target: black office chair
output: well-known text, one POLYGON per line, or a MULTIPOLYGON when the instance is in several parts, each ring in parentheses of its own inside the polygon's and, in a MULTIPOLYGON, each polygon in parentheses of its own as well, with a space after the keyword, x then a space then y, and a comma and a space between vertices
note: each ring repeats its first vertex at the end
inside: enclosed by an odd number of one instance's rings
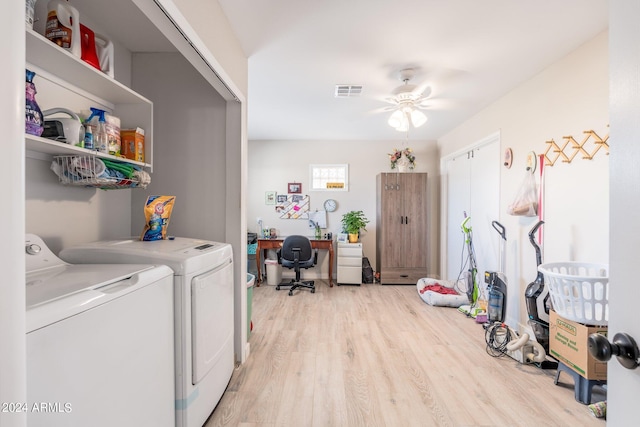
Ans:
POLYGON ((289 296, 293 295, 293 290, 302 287, 310 289, 311 293, 315 293, 315 286, 314 281, 301 281, 301 268, 307 269, 313 267, 317 262, 317 250, 313 251, 310 240, 307 237, 299 235, 293 235, 285 238, 282 248, 277 251, 278 263, 287 268, 293 268, 295 272, 295 279, 292 279, 290 283, 284 283, 276 286, 276 290, 280 290, 280 286, 290 286, 289 291, 289 296))

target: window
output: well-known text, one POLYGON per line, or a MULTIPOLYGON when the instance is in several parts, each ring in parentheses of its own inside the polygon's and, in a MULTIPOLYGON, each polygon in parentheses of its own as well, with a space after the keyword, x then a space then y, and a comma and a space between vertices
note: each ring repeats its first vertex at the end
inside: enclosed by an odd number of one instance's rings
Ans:
POLYGON ((310 165, 310 180, 311 186, 310 191, 348 191, 348 164, 319 164, 317 165, 310 165))

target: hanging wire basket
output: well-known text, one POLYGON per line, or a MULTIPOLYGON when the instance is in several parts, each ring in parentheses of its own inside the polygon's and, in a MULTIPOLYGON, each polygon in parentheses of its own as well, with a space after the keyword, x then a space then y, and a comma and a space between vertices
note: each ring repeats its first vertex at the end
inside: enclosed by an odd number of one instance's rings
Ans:
POLYGON ((150 175, 145 171, 140 168, 125 162, 120 162, 112 160, 98 158, 97 156, 76 156, 62 155, 60 156, 54 156, 51 168, 58 177, 60 183, 67 185, 105 189, 140 188, 146 188, 150 181, 150 175))

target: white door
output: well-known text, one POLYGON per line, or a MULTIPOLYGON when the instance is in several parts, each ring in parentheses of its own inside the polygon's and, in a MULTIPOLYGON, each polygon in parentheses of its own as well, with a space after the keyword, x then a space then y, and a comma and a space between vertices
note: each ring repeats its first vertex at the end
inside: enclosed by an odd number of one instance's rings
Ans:
MULTIPOLYGON (((610 13, 609 43, 610 49, 610 139, 611 143, 610 156, 610 251, 609 341, 618 332, 628 333, 636 340, 640 340, 640 323, 638 319, 638 268, 635 263, 640 253, 638 238, 640 234, 640 223, 632 213, 640 210, 640 169, 637 164, 640 159, 640 122, 637 118, 640 111, 640 81, 637 70, 640 66, 640 53, 637 48, 640 43, 640 28, 637 24, 637 18, 640 14, 640 3, 635 0, 621 0, 609 3, 610 13)), ((607 424, 613 426, 637 425, 637 398, 640 394, 640 369, 630 370, 623 368, 614 358, 608 365, 608 397, 607 424)))
POLYGON ((461 229, 461 224, 464 219, 464 213, 470 213, 470 177, 471 169, 469 166, 468 153, 463 153, 447 161, 445 177, 447 184, 447 267, 444 279, 451 280, 456 280, 461 272, 461 260, 464 243, 464 236, 461 229))
POLYGON ((492 221, 499 221, 500 175, 500 147, 499 136, 497 135, 487 144, 483 144, 475 148, 472 152, 472 158, 470 164, 471 169, 470 196, 471 223, 473 227, 473 239, 480 283, 484 283, 484 271, 498 271, 499 263, 499 235, 492 226, 492 221))
POLYGON ((456 280, 469 266, 463 264, 463 250, 466 257, 465 240, 461 227, 465 212, 470 218, 468 225, 472 226, 473 243, 478 271, 477 278, 479 285, 483 285, 484 271, 498 269, 498 235, 491 225, 492 220, 499 220, 500 169, 500 160, 499 151, 500 147, 499 134, 496 133, 481 141, 463 152, 453 156, 445 162, 444 179, 446 183, 446 200, 447 236, 446 244, 447 250, 446 271, 448 280, 456 280))
POLYGON ((227 264, 193 278, 191 283, 192 327, 192 384, 197 384, 219 363, 232 365, 232 358, 225 359, 224 349, 230 348, 227 344, 233 340, 234 331, 233 292, 233 264, 229 261, 227 264))

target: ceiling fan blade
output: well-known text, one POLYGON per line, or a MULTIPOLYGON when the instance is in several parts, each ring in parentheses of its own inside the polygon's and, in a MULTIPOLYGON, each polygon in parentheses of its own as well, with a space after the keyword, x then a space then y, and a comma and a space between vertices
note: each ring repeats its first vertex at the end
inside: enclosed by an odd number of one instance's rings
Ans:
POLYGON ((426 99, 430 97, 432 93, 432 88, 430 84, 428 83, 424 83, 421 85, 417 86, 415 90, 413 92, 418 95, 421 96, 422 99, 426 99))
POLYGON ((380 107, 373 110, 368 113, 372 114, 380 114, 394 111, 398 108, 394 106, 386 106, 384 107, 380 107))
POLYGON ((456 104, 453 100, 440 98, 432 98, 414 105, 418 108, 422 110, 450 110, 454 108, 456 104))
POLYGON ((382 101, 389 103, 389 104, 398 105, 398 99, 397 101, 396 97, 386 97, 382 99, 384 100, 382 101))

